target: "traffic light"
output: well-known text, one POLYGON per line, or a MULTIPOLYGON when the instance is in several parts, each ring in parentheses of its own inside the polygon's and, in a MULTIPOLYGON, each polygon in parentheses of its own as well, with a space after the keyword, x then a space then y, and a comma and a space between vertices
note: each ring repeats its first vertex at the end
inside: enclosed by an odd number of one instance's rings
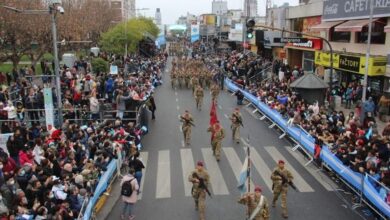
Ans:
POLYGON ((252 39, 254 36, 254 32, 255 20, 253 19, 248 19, 246 23, 247 31, 247 39, 252 39))

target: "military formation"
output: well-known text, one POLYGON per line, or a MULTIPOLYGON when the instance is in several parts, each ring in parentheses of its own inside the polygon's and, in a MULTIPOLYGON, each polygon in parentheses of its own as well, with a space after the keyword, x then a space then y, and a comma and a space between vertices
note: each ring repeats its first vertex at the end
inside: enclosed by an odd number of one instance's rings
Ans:
MULTIPOLYGON (((221 90, 218 84, 213 81, 215 73, 207 68, 207 66, 201 59, 190 59, 180 53, 180 45, 175 44, 170 46, 170 54, 181 55, 183 57, 174 59, 171 74, 170 73, 172 89, 191 89, 195 102, 196 107, 199 112, 202 108, 206 89, 210 90, 211 99, 215 105, 218 101, 218 97, 221 90)), ((198 161, 194 170, 189 174, 188 181, 192 183, 192 194, 195 204, 195 209, 198 211, 200 220, 205 220, 206 195, 212 196, 209 190, 210 177, 202 161, 198 161)), ((282 217, 288 218, 287 207, 287 192, 289 186, 294 187, 292 174, 289 170, 285 168, 285 161, 279 161, 270 178, 273 183, 273 194, 272 207, 275 207, 279 196, 281 199, 282 217)), ((247 219, 254 220, 266 220, 270 219, 269 203, 266 197, 262 194, 262 190, 260 186, 256 186, 253 192, 246 193, 239 198, 238 203, 247 206, 247 219)), ((211 147, 216 161, 219 162, 221 158, 222 142, 226 135, 226 131, 217 119, 207 130, 211 136, 211 147)), ((189 110, 185 110, 183 114, 179 116, 185 145, 189 146, 191 143, 192 128, 195 127, 195 121, 189 110)), ((232 139, 234 143, 240 144, 240 129, 244 126, 241 113, 239 108, 235 108, 230 117, 232 134, 232 139)))
POLYGON ((186 55, 186 51, 187 51, 186 47, 183 42, 173 42, 169 44, 169 55, 172 56, 177 56, 182 57, 180 56, 186 55))

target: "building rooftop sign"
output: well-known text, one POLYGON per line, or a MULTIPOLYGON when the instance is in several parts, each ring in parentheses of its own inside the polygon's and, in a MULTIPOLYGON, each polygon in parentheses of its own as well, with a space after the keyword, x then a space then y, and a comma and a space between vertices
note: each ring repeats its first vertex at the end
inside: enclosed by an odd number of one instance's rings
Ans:
MULTIPOLYGON (((372 0, 324 0, 323 13, 322 20, 325 21, 347 20, 356 19, 364 19, 369 17, 370 1, 372 0)), ((374 10, 373 17, 375 18, 386 17, 390 17, 390 0, 374 0, 374 10)))

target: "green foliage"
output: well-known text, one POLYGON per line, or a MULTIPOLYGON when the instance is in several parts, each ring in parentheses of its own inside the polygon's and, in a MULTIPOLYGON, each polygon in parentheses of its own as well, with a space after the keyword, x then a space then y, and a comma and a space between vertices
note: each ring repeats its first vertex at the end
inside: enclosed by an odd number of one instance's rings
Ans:
POLYGON ((94 73, 99 73, 106 72, 106 74, 109 70, 109 63, 103 59, 101 58, 94 58, 91 63, 92 67, 94 73))
POLYGON ((120 23, 109 30, 107 32, 103 33, 99 43, 102 49, 102 50, 118 54, 124 54, 126 45, 127 45, 128 52, 134 52, 137 50, 137 46, 140 41, 145 38, 145 34, 157 37, 159 33, 159 28, 155 25, 151 19, 143 18, 138 18, 136 19, 131 19, 126 22, 120 23))

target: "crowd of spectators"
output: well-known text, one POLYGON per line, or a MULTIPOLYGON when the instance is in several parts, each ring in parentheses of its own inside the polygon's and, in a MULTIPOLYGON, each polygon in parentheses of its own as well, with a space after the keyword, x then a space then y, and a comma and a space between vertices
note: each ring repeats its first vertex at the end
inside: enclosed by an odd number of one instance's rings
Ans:
MULTIPOLYGON (((359 111, 352 111, 345 116, 343 111, 335 111, 331 109, 326 105, 320 105, 319 102, 311 103, 307 103, 299 93, 290 88, 290 83, 304 74, 299 68, 295 67, 290 72, 290 68, 279 61, 274 61, 273 68, 273 75, 271 79, 254 82, 250 82, 245 74, 238 74, 234 71, 234 67, 239 59, 246 59, 242 55, 232 53, 232 55, 226 55, 223 60, 229 66, 233 66, 233 70, 228 68, 232 79, 261 101, 267 104, 271 109, 275 109, 286 119, 289 126, 299 126, 314 138, 316 145, 319 149, 327 145, 342 162, 345 166, 349 167, 355 172, 363 174, 369 174, 372 185, 376 188, 382 199, 390 205, 390 159, 390 122, 381 134, 378 130, 375 115, 378 109, 371 96, 357 108, 359 111)), ((356 103, 359 96, 360 92, 355 92, 354 99, 356 103)), ((346 104, 348 108, 352 102, 347 99, 346 104)), ((258 57, 253 59, 262 60, 258 57)), ((360 87, 356 85, 356 90, 360 87)))
MULTIPOLYGON (((0 89, 0 101, 1 131, 2 135, 11 133, 5 146, 0 147, 0 219, 75 219, 82 211, 83 204, 93 193, 100 177, 106 170, 111 160, 125 154, 135 156, 139 150, 140 140, 145 131, 140 125, 135 122, 135 115, 127 115, 126 110, 133 109, 144 103, 152 110, 156 108, 153 97, 154 88, 161 84, 161 75, 166 62, 166 57, 163 53, 151 58, 135 57, 122 58, 114 56, 106 56, 107 61, 120 60, 125 68, 116 75, 105 73, 92 73, 89 62, 77 61, 73 67, 61 66, 61 80, 63 99, 64 123, 56 128, 46 128, 44 121, 44 114, 43 107, 44 103, 42 91, 44 84, 37 79, 29 80, 24 77, 13 78, 6 89, 0 89), (100 112, 110 110, 111 118, 104 118, 100 112), (10 91, 17 91, 16 97, 10 97, 10 91), (31 114, 31 109, 41 109, 31 114), (130 64, 132 72, 128 72, 130 64)), ((53 89, 53 103, 56 103, 55 87, 53 89)))

